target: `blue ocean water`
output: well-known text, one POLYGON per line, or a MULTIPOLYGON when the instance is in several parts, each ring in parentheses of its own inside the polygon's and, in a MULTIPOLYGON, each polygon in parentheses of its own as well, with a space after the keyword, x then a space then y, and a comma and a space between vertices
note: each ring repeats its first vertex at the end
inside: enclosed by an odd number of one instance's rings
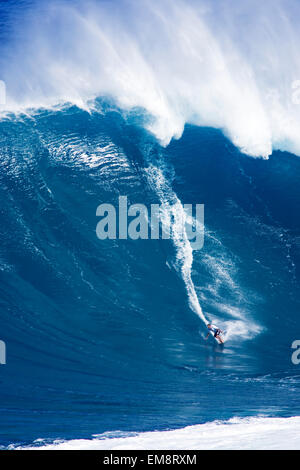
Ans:
POLYGON ((133 124, 129 124, 116 112, 90 115, 75 108, 59 112, 46 112, 29 119, 1 122, 1 129, 1 334, 7 345, 7 365, 1 367, 1 444, 28 443, 37 438, 76 438, 111 430, 137 431, 172 428, 240 415, 290 416, 299 414, 299 370, 291 361, 291 342, 297 338, 299 243, 297 221, 299 201, 299 160, 294 156, 277 151, 268 161, 255 160, 240 154, 218 130, 187 127, 182 138, 163 150, 154 140, 150 151, 168 161, 174 170, 173 186, 182 201, 206 201, 206 225, 219 242, 206 240, 203 250, 194 253, 193 279, 204 311, 221 322, 240 314, 246 329, 246 337, 228 343, 222 351, 212 343, 205 343, 200 335, 206 326, 189 307, 184 283, 177 272, 166 264, 175 256, 171 241, 153 240, 99 240, 96 236, 96 207, 103 202, 116 203, 117 196, 126 194, 132 202, 157 200, 143 172, 149 163, 143 159, 143 146, 152 138, 133 124), (264 330, 247 341, 247 322, 259 325, 264 330))
MULTIPOLYGON (((283 150, 274 150, 268 159, 248 156, 215 126, 186 123, 181 137, 165 146, 149 126, 151 118, 142 106, 122 107, 118 101, 104 94, 95 100, 91 110, 75 104, 49 106, 21 113, 9 111, 0 121, 0 189, 1 193, 0 256, 0 337, 7 344, 7 365, 0 365, 1 407, 0 446, 31 444, 37 437, 44 440, 84 438, 110 431, 147 431, 171 429, 218 420, 250 416, 290 417, 300 415, 299 390, 300 367, 292 363, 292 342, 300 337, 298 317, 299 307, 299 256, 300 162, 298 156, 283 150), (175 240, 99 240, 96 235, 96 208, 102 203, 118 204, 119 195, 126 195, 130 203, 150 204, 177 198, 183 204, 205 204, 205 240, 203 249, 192 252, 191 280, 189 274, 191 252, 187 244, 177 246, 175 240), (199 317, 200 304, 205 317, 231 330, 224 348, 203 339, 207 328, 199 317), (189 290, 193 286, 199 305, 189 290)), ((21 8, 31 8, 31 2, 2 2, 1 39, 6 45, 21 8)))

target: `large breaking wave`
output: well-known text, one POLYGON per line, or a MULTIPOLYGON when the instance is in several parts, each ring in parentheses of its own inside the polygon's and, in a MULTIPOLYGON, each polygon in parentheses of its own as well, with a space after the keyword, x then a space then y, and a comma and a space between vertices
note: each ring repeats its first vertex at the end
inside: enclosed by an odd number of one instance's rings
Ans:
POLYGON ((122 0, 109 2, 30 2, 30 9, 12 29, 12 38, 1 47, 1 74, 7 85, 7 109, 17 111, 32 107, 49 106, 70 102, 86 109, 93 107, 93 98, 105 94, 113 96, 121 107, 128 109, 139 107, 146 109, 150 116, 147 127, 166 145, 172 137, 181 137, 185 123, 210 126, 221 128, 241 150, 251 155, 267 157, 275 147, 300 154, 299 126, 300 122, 299 89, 300 67, 298 48, 300 34, 297 19, 299 15, 299 2, 291 0, 274 2, 270 0, 265 2, 245 0, 238 5, 233 1, 197 1, 163 0, 158 2, 122 0))
MULTIPOLYGON (((22 3, 22 23, 13 8, 2 8, 1 77, 7 84, 7 100, 0 123, 1 206, 0 247, 1 339, 6 341, 8 362, 1 370, 1 445, 29 444, 35 439, 78 439, 112 431, 133 432, 173 429, 195 424, 215 431, 215 421, 255 415, 249 426, 260 424, 260 418, 299 416, 299 372, 291 360, 291 344, 299 336, 297 322, 299 307, 299 189, 300 163, 296 156, 275 148, 299 153, 299 109, 294 88, 299 68, 297 56, 298 32, 295 22, 299 6, 295 2, 259 3, 246 1, 238 8, 231 2, 175 2, 94 2, 22 3), (127 195, 129 202, 176 204, 180 213, 184 203, 205 203, 205 242, 203 250, 193 251, 186 237, 169 240, 98 240, 96 236, 96 208, 103 201, 117 205, 119 195, 127 195), (224 349, 203 340, 207 318, 226 328, 228 341, 224 349), (255 159, 244 156, 241 152, 270 159, 255 159)), ((286 424, 273 420, 275 432, 286 424)), ((299 426, 297 419, 286 421, 287 426, 299 426)), ((247 431, 244 420, 235 423, 247 431)), ((229 425, 220 428, 227 435, 229 425)))

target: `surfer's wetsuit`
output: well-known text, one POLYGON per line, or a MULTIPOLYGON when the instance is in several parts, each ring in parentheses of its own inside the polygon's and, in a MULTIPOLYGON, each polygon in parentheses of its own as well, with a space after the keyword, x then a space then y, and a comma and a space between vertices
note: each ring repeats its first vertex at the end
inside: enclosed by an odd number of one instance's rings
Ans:
POLYGON ((218 336, 221 332, 221 330, 215 326, 213 325, 211 325, 209 329, 214 333, 214 337, 218 336))

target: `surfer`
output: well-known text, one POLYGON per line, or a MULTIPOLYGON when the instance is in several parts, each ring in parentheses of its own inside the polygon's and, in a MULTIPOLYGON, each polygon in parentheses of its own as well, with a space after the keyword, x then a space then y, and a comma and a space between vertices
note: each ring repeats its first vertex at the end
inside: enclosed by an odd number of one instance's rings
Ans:
MULTIPOLYGON (((214 325, 208 322, 207 327, 213 334, 216 339, 222 344, 224 343, 224 342, 220 336, 220 333, 224 333, 223 332, 222 330, 218 328, 214 325)), ((209 336, 210 332, 209 332, 206 337, 205 339, 207 340, 209 336)))

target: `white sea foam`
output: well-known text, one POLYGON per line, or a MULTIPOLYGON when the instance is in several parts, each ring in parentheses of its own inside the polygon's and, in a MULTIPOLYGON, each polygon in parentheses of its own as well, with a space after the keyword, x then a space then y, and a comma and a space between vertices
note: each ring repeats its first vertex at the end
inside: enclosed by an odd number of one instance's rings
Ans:
POLYGON ((153 117, 146 125, 165 145, 173 137, 180 137, 186 122, 221 128, 241 150, 251 155, 267 157, 274 148, 287 149, 300 155, 300 112, 299 97, 300 63, 299 54, 300 32, 297 20, 300 15, 300 3, 296 0, 265 0, 246 0, 242 2, 210 0, 161 0, 157 2, 150 0, 120 0, 117 7, 115 2, 66 2, 37 2, 31 13, 17 25, 16 39, 1 47, 0 61, 1 79, 5 81, 7 90, 6 105, 2 105, 2 110, 20 111, 30 107, 51 106, 59 103, 70 102, 87 109, 94 106, 91 100, 100 95, 111 95, 122 108, 142 107, 153 117))
POLYGON ((193 450, 212 449, 231 449, 235 450, 246 449, 268 450, 272 449, 293 450, 300 450, 300 417, 282 418, 255 417, 251 418, 233 418, 228 421, 216 421, 169 431, 151 432, 124 435, 125 433, 108 433, 96 436, 92 439, 80 439, 65 441, 56 441, 52 444, 43 445, 40 439, 34 443, 39 448, 51 450, 55 449, 59 450, 86 449, 122 450, 181 449, 193 450), (122 434, 124 437, 113 437, 122 434))

